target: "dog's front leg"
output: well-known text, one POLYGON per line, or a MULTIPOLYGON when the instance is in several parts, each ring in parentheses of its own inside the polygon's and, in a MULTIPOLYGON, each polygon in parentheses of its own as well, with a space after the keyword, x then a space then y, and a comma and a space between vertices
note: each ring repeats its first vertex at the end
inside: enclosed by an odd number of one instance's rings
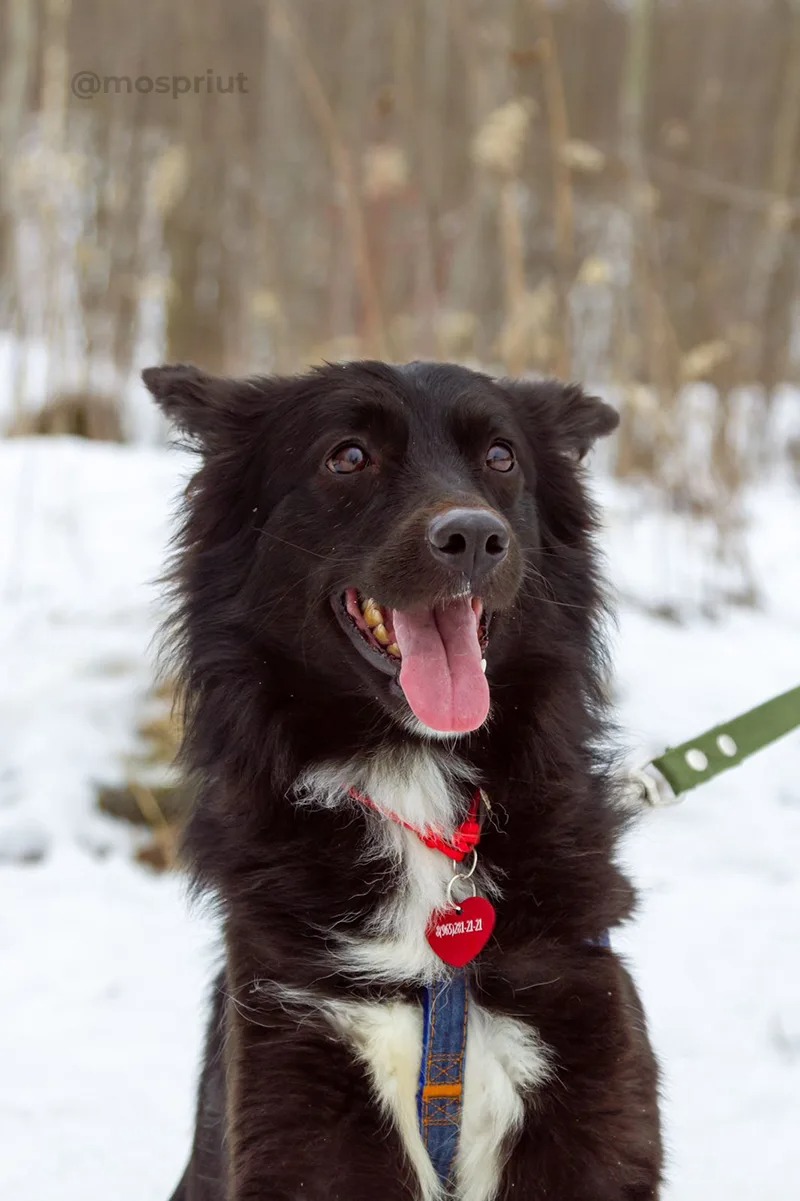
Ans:
POLYGON ((557 1104, 544 1106, 529 1116, 522 1135, 511 1152, 496 1201, 659 1201, 661 1181, 660 1151, 657 1132, 654 1128, 651 1137, 641 1129, 635 1131, 635 1124, 642 1119, 641 1108, 637 1114, 631 1105, 629 1131, 623 1129, 626 1119, 623 1113, 614 1116, 620 1120, 618 1142, 604 1141, 594 1138, 592 1115, 581 1115, 557 1104))
POLYGON ((373 1097, 366 1073, 324 1018, 311 1011, 299 1014, 260 1004, 252 1006, 231 1003, 227 1016, 227 1139, 229 1154, 229 1201, 377 1201, 419 1201, 417 1183, 403 1155, 399 1139, 373 1097))
MULTIPOLYGON (((496 1201, 659 1201, 662 1176, 662 1152, 658 1106, 658 1070, 648 1039, 641 1003, 628 973, 615 957, 608 957, 609 988, 603 990, 609 1002, 596 1029, 581 1026, 581 1035, 570 1043, 564 1035, 569 1033, 569 1016, 561 1029, 561 1040, 553 1039, 554 1069, 550 1080, 527 1102, 524 1126, 509 1156, 496 1201)), ((576 995, 572 1003, 581 1008, 581 998, 576 995)))

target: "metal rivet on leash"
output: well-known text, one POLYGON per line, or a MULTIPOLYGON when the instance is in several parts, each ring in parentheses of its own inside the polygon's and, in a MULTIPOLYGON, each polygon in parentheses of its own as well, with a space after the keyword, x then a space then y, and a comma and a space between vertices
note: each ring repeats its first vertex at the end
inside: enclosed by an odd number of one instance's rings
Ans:
POLYGON ((706 770, 708 766, 708 757, 698 748, 691 748, 685 754, 685 760, 688 766, 698 772, 702 772, 706 770))
POLYGON ((738 746, 734 739, 729 734, 722 734, 717 737, 716 744, 721 753, 727 757, 734 757, 738 751, 738 746))

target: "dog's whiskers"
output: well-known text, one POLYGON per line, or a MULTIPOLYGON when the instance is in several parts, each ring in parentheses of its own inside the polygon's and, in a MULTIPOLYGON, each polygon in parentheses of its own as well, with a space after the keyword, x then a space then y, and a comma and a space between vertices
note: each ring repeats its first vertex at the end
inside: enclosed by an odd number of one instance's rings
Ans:
MULTIPOLYGON (((258 530, 258 538, 265 537, 328 563, 335 548, 327 553, 318 552, 310 548, 281 537, 269 530, 262 528, 258 530)), ((356 563, 360 562, 359 556, 355 554, 344 556, 336 549, 337 563, 356 563)))

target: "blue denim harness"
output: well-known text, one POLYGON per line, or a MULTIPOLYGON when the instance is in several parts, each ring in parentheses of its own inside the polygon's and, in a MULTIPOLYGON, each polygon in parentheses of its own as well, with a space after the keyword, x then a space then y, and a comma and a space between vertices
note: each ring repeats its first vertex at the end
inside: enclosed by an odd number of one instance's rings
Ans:
MULTIPOLYGON (((446 1187, 450 1181, 458 1146, 461 1122, 469 1001, 469 995, 464 970, 456 970, 449 978, 431 987, 424 988, 422 995, 423 1023, 422 1055, 417 1097, 418 1121, 423 1142, 441 1183, 446 1187)), ((610 939, 607 932, 589 945, 610 949, 610 939)))
POLYGON ((468 992, 463 970, 457 970, 446 980, 423 990, 423 1031, 422 1054, 417 1100, 419 1125, 424 1145, 441 1182, 445 1186, 450 1179, 458 1145, 461 1121, 464 1067, 468 1014, 468 992))

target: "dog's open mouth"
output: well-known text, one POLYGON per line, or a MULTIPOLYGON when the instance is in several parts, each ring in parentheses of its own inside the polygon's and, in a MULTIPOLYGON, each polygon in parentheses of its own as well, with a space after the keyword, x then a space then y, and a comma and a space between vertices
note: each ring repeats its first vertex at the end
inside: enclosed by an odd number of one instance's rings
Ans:
POLYGON ((396 678, 411 710, 425 726, 442 733, 465 733, 478 728, 487 718, 489 707, 489 691, 485 676, 485 655, 488 642, 489 619, 479 598, 465 595, 437 605, 430 609, 394 610, 360 594, 356 588, 350 588, 333 604, 340 622, 358 650, 376 666, 396 678))

